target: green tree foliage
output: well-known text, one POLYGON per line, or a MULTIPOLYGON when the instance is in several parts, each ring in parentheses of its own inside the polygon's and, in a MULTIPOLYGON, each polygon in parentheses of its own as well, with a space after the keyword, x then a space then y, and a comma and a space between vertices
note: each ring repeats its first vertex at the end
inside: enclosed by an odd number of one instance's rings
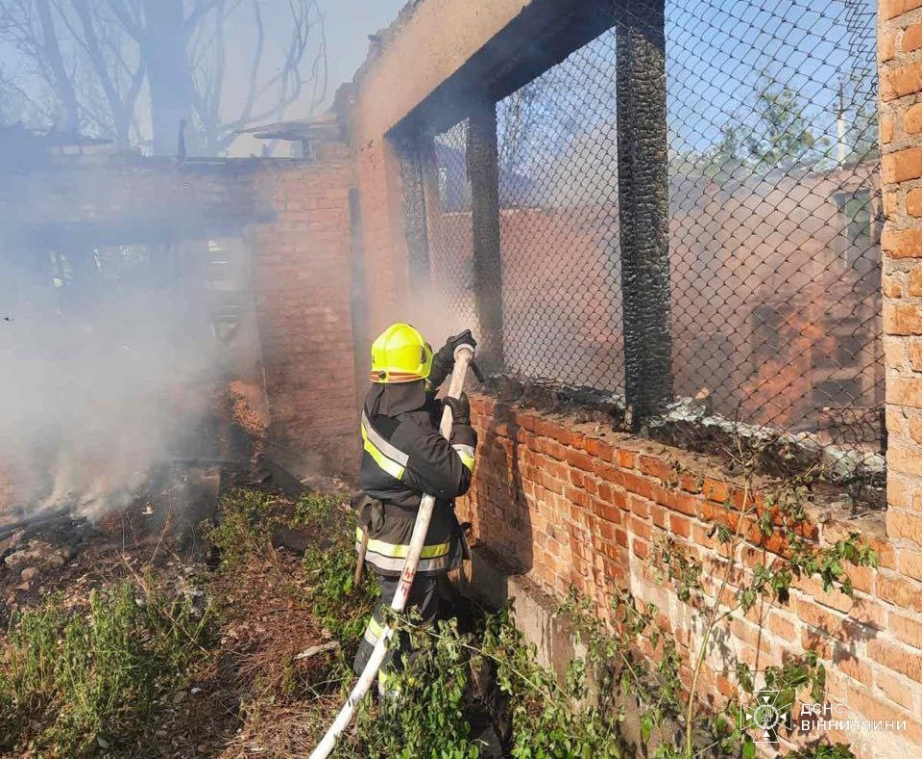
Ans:
POLYGON ((804 115, 804 104, 798 93, 786 86, 769 85, 758 96, 760 120, 757 128, 744 139, 744 146, 749 158, 761 164, 789 169, 796 165, 812 163, 822 155, 816 150, 823 145, 823 140, 817 137, 804 115))
POLYGON ((733 175, 741 167, 746 167, 748 173, 755 169, 763 172, 779 169, 787 171, 799 166, 810 167, 823 160, 828 143, 811 122, 807 113, 807 106, 799 93, 787 85, 780 85, 773 80, 763 78, 755 100, 755 121, 748 123, 744 120, 728 122, 723 128, 720 140, 705 157, 702 170, 709 175, 733 175))

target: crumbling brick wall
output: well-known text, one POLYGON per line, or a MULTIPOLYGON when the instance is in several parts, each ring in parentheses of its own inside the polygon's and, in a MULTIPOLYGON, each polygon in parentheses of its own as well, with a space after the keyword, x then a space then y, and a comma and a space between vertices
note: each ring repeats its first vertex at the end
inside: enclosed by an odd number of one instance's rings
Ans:
MULTIPOLYGON (((572 588, 593 602, 600 617, 610 619, 610 601, 616 588, 628 589, 639 602, 655 604, 659 610, 658 625, 678 642, 685 678, 700 643, 699 611, 680 600, 651 563, 655 546, 670 540, 703 563, 706 575, 717 576, 721 548, 712 531, 717 520, 735 519, 745 502, 745 485, 713 460, 611 431, 609 426, 543 413, 478 395, 472 406, 481 441, 477 475, 471 494, 459 504, 460 515, 474 525, 475 539, 508 565, 530 576, 550 595, 563 599, 572 588)), ((826 733, 830 739, 850 742, 863 758, 910 755, 922 745, 922 598, 914 580, 901 571, 904 554, 886 534, 878 514, 856 522, 846 519, 847 511, 826 513, 823 524, 813 524, 812 538, 825 546, 858 529, 880 556, 880 569, 847 568, 855 589, 854 600, 838 592, 826 593, 816 578, 796 581, 789 604, 765 604, 731 623, 720 655, 708 656, 701 692, 713 701, 735 694, 734 674, 737 661, 758 669, 781 664, 783 656, 815 650, 827 668, 827 702, 846 706, 848 720, 906 721, 906 730, 826 733)), ((745 576, 780 550, 778 543, 747 545, 741 556, 741 571, 745 576)), ((652 657, 655 648, 645 639, 641 648, 652 657)), ((716 582, 705 583, 713 598, 716 582)))
MULTIPOLYGON (((305 475, 312 470, 351 474, 358 468, 357 405, 352 332, 349 191, 354 185, 352 152, 341 143, 319 145, 316 161, 241 159, 182 163, 171 160, 109 155, 50 157, 14 182, 0 182, 0 253, 25 259, 58 240, 85 240, 88 245, 128 245, 167 240, 176 244, 181 256, 205 256, 209 240, 221 240, 243 250, 240 260, 250 260, 248 294, 255 303, 256 329, 252 323, 252 305, 245 305, 245 326, 239 325, 233 341, 248 343, 240 351, 251 364, 235 366, 241 386, 258 397, 265 385, 270 420, 268 452, 305 475)), ((14 500, 11 471, 0 476, 0 503, 14 500)), ((199 265, 189 268, 199 276, 206 276, 199 265)), ((3 281, 0 292, 18 284, 3 281)))
MULTIPOLYGON (((761 666, 778 661, 784 653, 815 649, 828 667, 828 701, 846 705, 849 719, 907 722, 905 731, 850 732, 829 737, 850 741, 863 759, 917 755, 922 743, 922 517, 922 263, 922 0, 880 0, 882 97, 883 186, 888 227, 883 238, 889 452, 888 513, 859 522, 828 521, 812 530, 816 541, 835 541, 857 526, 880 555, 880 569, 850 570, 857 598, 825 593, 813 579, 797 583, 791 604, 766 610, 762 620, 751 616, 733 622, 727 644, 729 657, 761 666)), ((688 658, 700 635, 694 611, 668 590, 650 568, 649 556, 656 540, 673 539, 712 564, 719 553, 710 533, 716 511, 739 500, 740 483, 713 463, 564 417, 553 417, 481 396, 474 401, 475 422, 481 434, 479 469, 472 494, 458 507, 474 524, 478 540, 537 581, 547 592, 559 597, 573 586, 597 602, 599 614, 605 616, 613 587, 625 588, 662 609, 661 624, 672 632, 688 658)), ((399 124, 466 71, 465 65, 506 28, 543 3, 502 0, 484 11, 460 0, 429 0, 417 4, 381 39, 356 83, 353 117, 358 182, 363 204, 368 271, 377 278, 371 302, 372 331, 403 312, 409 292, 400 167, 390 135, 399 124)), ((735 686, 717 660, 709 662, 704 687, 707 694, 733 695, 735 686)), ((757 559, 754 546, 742 557, 750 570, 757 559)))
POLYGON ((351 155, 344 145, 322 145, 317 161, 268 165, 257 180, 258 193, 267 200, 274 213, 273 221, 251 227, 247 237, 252 250, 252 274, 271 422, 270 437, 285 449, 276 453, 300 475, 315 472, 355 474, 359 463, 357 403, 352 332, 349 191, 353 183, 351 155))

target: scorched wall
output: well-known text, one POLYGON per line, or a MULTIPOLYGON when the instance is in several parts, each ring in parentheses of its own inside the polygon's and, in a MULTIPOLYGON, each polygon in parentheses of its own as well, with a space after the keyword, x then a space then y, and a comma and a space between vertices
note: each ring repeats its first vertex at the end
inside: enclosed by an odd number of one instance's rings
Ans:
MULTIPOLYGON (((888 229, 884 235, 884 317, 890 445, 887 525, 879 518, 845 524, 832 520, 812 530, 817 542, 837 540, 856 527, 879 552, 880 569, 850 569, 857 597, 825 593, 815 580, 798 582, 790 602, 732 622, 724 656, 708 657, 703 693, 733 695, 732 662, 736 659, 763 667, 788 654, 814 649, 828 667, 827 701, 846 705, 851 719, 907 722, 905 731, 831 734, 832 739, 849 740, 862 759, 917 756, 922 750, 922 387, 922 112, 922 0, 880 0, 882 180, 888 229)), ((710 534, 715 519, 738 508, 740 483, 709 461, 689 460, 685 453, 592 427, 479 396, 474 402, 475 422, 481 434, 479 469, 472 494, 460 506, 482 544, 534 579, 547 593, 560 598, 573 586, 595 602, 604 617, 613 588, 628 588, 639 600, 657 603, 661 625, 674 634, 687 661, 701 635, 696 613, 658 580, 649 561, 654 543, 669 538, 715 567, 721 558, 710 534)), ((572 4, 514 0, 484 4, 455 0, 421 0, 410 5, 396 24, 381 37, 354 85, 351 121, 365 224, 367 276, 376 283, 370 298, 372 332, 404 314, 410 294, 400 165, 391 135, 418 107, 435 101, 462 78, 474 92, 467 64, 529 14, 565 13, 572 4)), ((764 551, 778 548, 749 546, 741 558, 750 569, 764 551)))

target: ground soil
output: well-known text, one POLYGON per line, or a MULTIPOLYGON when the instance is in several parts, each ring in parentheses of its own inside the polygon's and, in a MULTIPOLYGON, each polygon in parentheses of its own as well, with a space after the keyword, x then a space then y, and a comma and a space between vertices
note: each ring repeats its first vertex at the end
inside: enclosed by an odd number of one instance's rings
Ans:
MULTIPOLYGON (((317 719, 316 702, 299 710, 297 696, 303 696, 306 685, 323 679, 323 670, 330 665, 331 654, 324 653, 302 661, 291 661, 298 654, 329 640, 314 622, 308 605, 299 601, 305 597, 306 579, 301 566, 301 552, 279 543, 231 577, 219 572, 199 527, 171 511, 169 506, 140 499, 125 510, 110 513, 94 524, 65 517, 40 528, 26 530, 0 546, 0 628, 5 629, 14 613, 34 607, 58 593, 65 608, 85 606, 92 589, 112 585, 127 578, 141 583, 148 574, 172 593, 194 593, 213 605, 219 620, 216 647, 154 716, 147 736, 124 755, 141 758, 296 756, 309 747, 305 719, 317 719), (60 562, 31 561, 24 581, 20 564, 7 569, 2 559, 29 545, 67 558, 60 562), (292 698, 279 698, 288 689, 292 698)), ((32 753, 18 753, 16 757, 32 757, 32 753)))

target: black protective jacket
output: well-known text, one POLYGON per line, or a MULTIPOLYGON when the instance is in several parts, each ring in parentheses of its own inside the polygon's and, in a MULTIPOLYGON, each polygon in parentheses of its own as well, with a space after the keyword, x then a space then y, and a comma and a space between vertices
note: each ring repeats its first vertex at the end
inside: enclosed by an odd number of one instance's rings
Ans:
POLYGON ((432 494, 437 500, 417 574, 426 575, 441 574, 459 566, 462 555, 462 541, 453 506, 454 499, 468 492, 473 474, 476 434, 469 424, 454 425, 450 442, 439 433, 442 404, 433 396, 448 372, 433 366, 430 391, 424 382, 373 386, 365 401, 362 419, 363 456, 360 476, 362 489, 369 499, 382 503, 381 508, 370 504, 363 509, 360 525, 369 527, 369 542, 366 560, 381 575, 399 575, 403 567, 419 505, 424 494, 432 494))

